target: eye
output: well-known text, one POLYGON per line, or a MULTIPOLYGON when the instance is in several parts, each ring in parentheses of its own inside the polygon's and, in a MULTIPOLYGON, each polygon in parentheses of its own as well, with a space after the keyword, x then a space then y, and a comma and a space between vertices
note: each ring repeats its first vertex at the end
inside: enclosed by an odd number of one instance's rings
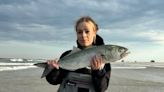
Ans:
POLYGON ((89 30, 85 30, 85 33, 88 34, 89 32, 89 30))
POLYGON ((77 30, 77 34, 82 34, 82 30, 77 30))
POLYGON ((78 34, 82 34, 82 32, 78 32, 78 34))
POLYGON ((125 49, 121 48, 118 50, 120 53, 124 52, 124 50, 125 49))

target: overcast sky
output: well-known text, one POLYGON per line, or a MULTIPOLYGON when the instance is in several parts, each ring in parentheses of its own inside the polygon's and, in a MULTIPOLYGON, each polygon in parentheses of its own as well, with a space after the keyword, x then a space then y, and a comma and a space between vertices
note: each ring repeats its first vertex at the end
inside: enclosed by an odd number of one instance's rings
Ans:
POLYGON ((74 27, 76 20, 82 16, 90 16, 96 21, 100 28, 98 34, 103 37, 106 44, 115 44, 127 47, 130 50, 131 54, 125 59, 131 61, 149 61, 153 59, 157 61, 164 61, 164 9, 164 0, 0 0, 0 57, 21 58, 45 58, 49 59, 53 58, 57 58, 65 51, 70 49, 74 46, 76 46, 76 37, 74 27))

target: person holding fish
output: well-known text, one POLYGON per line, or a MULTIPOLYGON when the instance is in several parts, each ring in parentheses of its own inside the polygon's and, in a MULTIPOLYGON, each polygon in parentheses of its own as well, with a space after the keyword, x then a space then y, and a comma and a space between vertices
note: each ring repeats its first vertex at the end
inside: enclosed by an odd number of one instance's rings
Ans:
MULTIPOLYGON (((72 71, 60 68, 59 62, 56 60, 48 60, 47 63, 53 70, 46 76, 46 79, 50 84, 55 85, 60 84, 60 86, 58 90, 58 92, 106 92, 104 91, 108 88, 110 77, 111 71, 111 67, 110 63, 105 63, 101 55, 99 54, 95 54, 90 61, 90 67, 81 68, 74 71, 72 71)), ((82 50, 93 47, 94 46, 99 46, 104 45, 104 42, 102 38, 98 35, 97 36, 98 26, 96 23, 91 17, 87 16, 84 16, 80 18, 76 21, 75 27, 77 39, 77 48, 81 50, 82 50)), ((60 58, 61 59, 66 56, 72 53, 73 51, 74 50, 70 50, 63 53, 60 58)))

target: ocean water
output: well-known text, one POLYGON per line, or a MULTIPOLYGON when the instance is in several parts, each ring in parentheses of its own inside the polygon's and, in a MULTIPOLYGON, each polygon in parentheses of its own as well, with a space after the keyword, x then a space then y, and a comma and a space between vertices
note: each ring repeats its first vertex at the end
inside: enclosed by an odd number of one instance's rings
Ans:
POLYGON ((36 68, 36 66, 32 65, 35 63, 44 62, 47 60, 41 59, 28 59, 14 58, 0 58, 0 71, 6 71, 19 70, 31 68, 36 68))
MULTIPOLYGON (((0 71, 6 71, 19 70, 33 68, 37 68, 37 67, 33 65, 33 64, 41 62, 46 62, 46 60, 44 59, 29 59, 13 58, 0 58, 0 71)), ((162 68, 163 70, 164 66, 164 62, 158 63, 142 62, 123 62, 125 63, 119 62, 115 62, 111 63, 112 70, 113 69, 146 69, 150 67, 157 68, 162 68)))

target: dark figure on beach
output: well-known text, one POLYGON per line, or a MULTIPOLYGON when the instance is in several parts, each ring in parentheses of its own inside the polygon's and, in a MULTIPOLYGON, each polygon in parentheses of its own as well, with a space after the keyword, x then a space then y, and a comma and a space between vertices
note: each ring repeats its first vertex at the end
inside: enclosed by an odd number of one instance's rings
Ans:
MULTIPOLYGON (((111 68, 110 63, 105 64, 101 56, 97 55, 96 55, 92 58, 91 63, 91 67, 81 68, 83 69, 78 69, 72 72, 72 71, 61 69, 58 64, 56 60, 49 60, 47 61, 48 65, 52 67, 53 69, 46 77, 47 80, 50 84, 55 85, 60 84, 60 86, 58 90, 58 92, 104 92, 108 87, 110 78, 111 68)), ((77 38, 77 47, 82 50, 90 47, 95 46, 104 45, 104 42, 102 38, 98 35, 97 36, 98 26, 92 18, 88 16, 84 16, 77 20, 75 27, 77 38)), ((72 51, 70 49, 62 54, 60 58, 61 58, 67 55, 72 51)))

